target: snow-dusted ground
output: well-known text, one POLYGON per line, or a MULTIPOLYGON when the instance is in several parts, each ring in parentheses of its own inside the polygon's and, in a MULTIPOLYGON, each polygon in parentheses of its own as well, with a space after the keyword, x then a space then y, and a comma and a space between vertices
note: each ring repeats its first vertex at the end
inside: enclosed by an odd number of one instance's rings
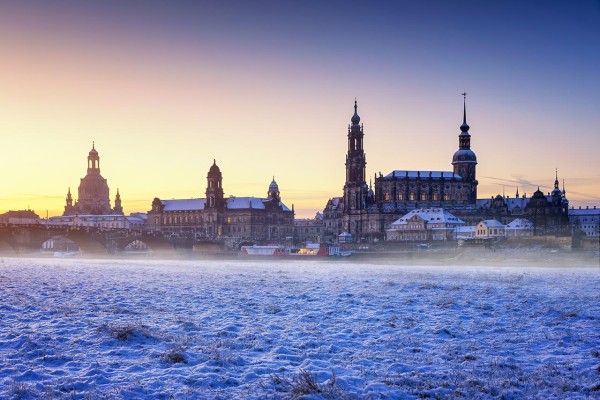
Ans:
POLYGON ((28 260, 4 259, 0 266, 0 398, 208 398, 212 399, 315 398, 596 398, 600 397, 600 268, 405 267, 326 262, 272 262, 28 260))

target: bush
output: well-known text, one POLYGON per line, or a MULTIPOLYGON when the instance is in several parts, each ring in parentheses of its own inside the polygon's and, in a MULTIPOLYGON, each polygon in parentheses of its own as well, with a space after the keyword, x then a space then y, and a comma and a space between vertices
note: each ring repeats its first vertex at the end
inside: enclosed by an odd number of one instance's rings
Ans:
POLYGON ((319 383, 315 374, 300 368, 298 373, 290 378, 282 375, 272 375, 271 380, 279 389, 279 391, 285 392, 289 395, 288 399, 300 399, 308 395, 318 394, 325 399, 344 399, 349 398, 343 391, 337 382, 335 373, 332 370, 332 377, 325 383, 319 383))

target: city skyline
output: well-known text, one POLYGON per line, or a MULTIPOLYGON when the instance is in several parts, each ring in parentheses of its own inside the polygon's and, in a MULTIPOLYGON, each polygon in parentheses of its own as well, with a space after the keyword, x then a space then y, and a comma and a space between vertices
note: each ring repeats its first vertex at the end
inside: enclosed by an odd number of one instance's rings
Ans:
POLYGON ((253 3, 145 2, 143 8, 132 3, 8 1, 0 9, 0 51, 12 57, 3 57, 0 84, 0 129, 5 140, 0 162, 4 175, 0 212, 31 207, 42 216, 62 214, 68 187, 74 193, 84 175, 87 154, 94 140, 101 158, 101 173, 108 181, 112 205, 118 187, 126 213, 150 210, 153 197, 164 199, 204 197, 207 171, 215 158, 221 169, 226 196, 265 196, 274 174, 284 203, 295 206, 297 217, 309 217, 322 210, 329 198, 342 195, 347 128, 356 96, 364 130, 368 177, 398 169, 451 171, 452 154, 457 150, 463 109, 461 92, 467 91, 467 117, 478 162, 479 198, 500 194, 533 193, 539 184, 544 192, 551 191, 556 167, 572 206, 600 204, 600 161, 597 155, 600 95, 598 41, 600 37, 600 6, 595 2, 582 2, 576 7, 561 3, 510 2, 483 5, 473 2, 412 4, 382 2, 378 8, 368 4, 259 2, 253 3))

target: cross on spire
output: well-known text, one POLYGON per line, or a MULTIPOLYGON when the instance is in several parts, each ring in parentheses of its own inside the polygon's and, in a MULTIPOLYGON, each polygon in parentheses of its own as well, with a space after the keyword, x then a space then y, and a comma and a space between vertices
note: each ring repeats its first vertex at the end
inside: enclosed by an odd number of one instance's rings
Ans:
POLYGON ((463 124, 466 124, 466 98, 467 92, 464 92, 462 93, 464 105, 464 111, 463 124))

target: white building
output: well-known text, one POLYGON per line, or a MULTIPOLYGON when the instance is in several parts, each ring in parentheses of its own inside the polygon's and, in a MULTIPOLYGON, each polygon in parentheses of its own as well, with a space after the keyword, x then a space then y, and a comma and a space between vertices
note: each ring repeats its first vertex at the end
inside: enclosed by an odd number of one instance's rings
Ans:
POLYGON ((505 226, 506 237, 510 238, 523 237, 528 237, 533 236, 534 226, 532 222, 526 219, 515 219, 505 226))
POLYGON ((455 228, 455 236, 457 240, 471 239, 475 237, 476 230, 476 226, 459 226, 455 228))
POLYGON ((588 205, 584 210, 580 206, 577 210, 573 208, 569 209, 569 222, 573 225, 576 230, 580 230, 582 232, 588 237, 596 237, 600 236, 600 209, 595 206, 590 209, 588 205))
POLYGON ((505 236, 505 228, 503 224, 496 220, 485 220, 478 223, 476 227, 476 232, 475 237, 479 239, 483 239, 498 238, 505 236))
POLYGON ((389 241, 442 241, 455 239, 455 231, 456 227, 464 225, 464 222, 449 212, 441 208, 420 208, 411 211, 392 223, 386 231, 386 239, 389 241))

